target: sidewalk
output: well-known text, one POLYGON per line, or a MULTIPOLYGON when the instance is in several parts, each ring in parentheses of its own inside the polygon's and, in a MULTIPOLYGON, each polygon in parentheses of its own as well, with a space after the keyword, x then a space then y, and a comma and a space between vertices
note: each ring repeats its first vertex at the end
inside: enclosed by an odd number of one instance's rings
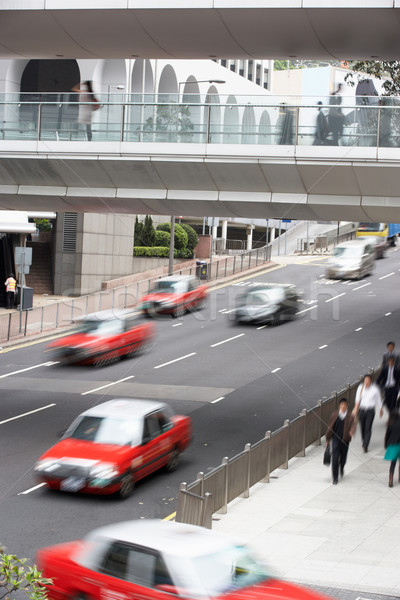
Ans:
POLYGON ((360 436, 358 432, 350 447, 345 474, 336 487, 332 485, 331 469, 323 465, 324 446, 308 448, 305 458, 295 458, 290 461, 288 470, 277 470, 272 473, 270 483, 258 483, 251 490, 249 498, 238 498, 230 504, 226 515, 214 514, 213 529, 231 534, 252 546, 260 557, 280 576, 291 581, 308 585, 341 600, 352 600, 358 598, 400 597, 400 485, 396 468, 394 488, 388 488, 389 463, 383 460, 384 453, 383 444, 386 419, 375 418, 370 450, 366 455, 362 452, 360 436))

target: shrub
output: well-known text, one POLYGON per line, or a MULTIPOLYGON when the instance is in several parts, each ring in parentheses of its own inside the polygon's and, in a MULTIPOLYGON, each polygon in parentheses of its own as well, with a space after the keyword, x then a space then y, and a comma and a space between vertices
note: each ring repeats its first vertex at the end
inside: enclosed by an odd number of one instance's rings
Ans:
POLYGON ((52 224, 48 219, 44 219, 34 218, 33 220, 35 224, 37 229, 40 231, 51 231, 52 229, 52 224))
POLYGON ((188 238, 187 248, 193 253, 194 249, 196 246, 198 242, 198 236, 195 230, 189 225, 185 224, 181 224, 181 226, 187 234, 188 238))
POLYGON ((152 218, 150 215, 146 215, 144 222, 142 233, 142 245, 152 247, 155 243, 155 239, 156 233, 153 224, 152 218))
POLYGON ((155 233, 155 238, 154 245, 157 246, 165 246, 169 247, 170 243, 170 233, 166 231, 161 230, 157 230, 155 233))
POLYGON ((169 247, 158 247, 156 246, 152 247, 134 246, 134 256, 149 257, 162 257, 166 258, 169 257, 169 247))
POLYGON ((144 225, 140 220, 139 222, 138 216, 136 216, 134 232, 134 246, 143 246, 143 243, 142 238, 144 225))
MULTIPOLYGON (((174 245, 175 249, 182 249, 187 247, 188 241, 188 236, 185 230, 179 224, 175 224, 174 245)), ((157 231, 164 231, 171 232, 171 223, 162 223, 157 226, 157 231)))

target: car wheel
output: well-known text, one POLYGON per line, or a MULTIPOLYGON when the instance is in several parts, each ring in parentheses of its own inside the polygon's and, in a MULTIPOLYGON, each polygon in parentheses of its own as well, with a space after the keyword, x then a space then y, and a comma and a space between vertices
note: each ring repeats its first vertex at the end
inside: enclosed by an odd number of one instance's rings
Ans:
POLYGON ((185 313, 185 309, 182 307, 176 307, 172 313, 172 317, 174 318, 178 318, 183 316, 185 313))
POLYGON ((271 325, 274 326, 278 326, 281 322, 281 317, 280 313, 276 313, 273 318, 271 322, 271 325))
POLYGON ((134 481, 132 476, 133 475, 129 473, 122 479, 120 488, 118 492, 118 494, 121 499, 125 499, 131 496, 134 490, 134 481))
POLYGON ((178 466, 179 462, 180 452, 176 449, 174 449, 171 454, 169 458, 168 462, 166 466, 166 471, 171 472, 175 471, 178 466))
POLYGON ((71 595, 72 600, 89 600, 87 596, 82 592, 77 592, 79 591, 75 592, 71 595))

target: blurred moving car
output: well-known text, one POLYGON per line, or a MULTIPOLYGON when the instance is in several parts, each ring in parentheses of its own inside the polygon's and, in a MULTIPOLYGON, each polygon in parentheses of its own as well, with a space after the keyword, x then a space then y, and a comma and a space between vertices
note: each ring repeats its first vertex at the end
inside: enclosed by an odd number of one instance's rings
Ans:
POLYGON ((195 277, 189 276, 174 276, 163 277, 157 281, 153 290, 141 299, 139 305, 145 314, 149 316, 157 314, 169 314, 175 317, 181 316, 186 312, 192 310, 199 310, 203 307, 208 295, 208 286, 195 277))
POLYGON ((239 295, 236 301, 236 307, 229 316, 238 323, 248 323, 277 325, 285 321, 294 319, 298 311, 299 303, 299 296, 295 286, 291 284, 281 284, 277 283, 265 284, 262 283, 246 289, 244 293, 239 295))
POLYGON ((328 598, 311 590, 278 579, 269 573, 267 567, 256 559, 248 548, 235 542, 228 537, 205 528, 168 521, 141 520, 118 523, 94 530, 83 539, 44 548, 37 553, 37 564, 45 577, 53 579, 54 585, 46 587, 50 600, 59 600, 67 598, 101 600, 136 598, 151 600, 166 600, 171 597, 198 600, 215 598, 230 600, 245 598, 249 600, 321 600, 328 598))
POLYGON ((47 347, 47 351, 51 352, 54 359, 66 363, 92 364, 96 366, 101 366, 123 357, 130 357, 148 348, 154 339, 155 331, 155 326, 142 318, 140 314, 134 313, 130 310, 108 310, 90 314, 79 320, 77 326, 73 332, 50 343, 47 347))
POLYGON ((359 279, 373 272, 375 265, 375 252, 374 247, 369 240, 361 240, 357 239, 338 244, 334 249, 333 253, 328 262, 326 273, 327 278, 350 279, 359 279))
POLYGON ((359 240, 368 241, 373 247, 375 251, 375 259, 381 259, 385 258, 387 250, 390 245, 387 239, 375 236, 361 236, 356 238, 359 240))
POLYGON ((128 497, 133 491, 136 481, 163 467, 172 472, 177 467, 180 455, 187 447, 191 439, 191 418, 181 415, 173 415, 171 408, 164 403, 132 399, 114 399, 98 405, 82 413, 67 430, 60 441, 43 454, 34 466, 35 474, 38 481, 46 483, 49 488, 63 491, 102 494, 111 494, 116 493, 123 498, 128 497))

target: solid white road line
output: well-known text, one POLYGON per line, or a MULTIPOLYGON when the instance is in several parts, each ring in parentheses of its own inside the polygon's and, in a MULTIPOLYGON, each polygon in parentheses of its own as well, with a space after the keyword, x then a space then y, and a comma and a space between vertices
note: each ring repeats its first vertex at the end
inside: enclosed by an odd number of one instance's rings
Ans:
POLYGON ((360 327, 355 330, 357 332, 362 330, 364 328, 360 327))
POLYGON ((46 485, 46 483, 41 483, 29 489, 22 492, 20 492, 16 495, 25 495, 42 487, 46 485))
POLYGON ((371 285, 371 282, 369 282, 355 288, 354 287, 352 291, 355 291, 363 288, 367 286, 371 285))
POLYGON ((0 425, 21 418, 35 413, 46 409, 57 405, 54 403, 33 410, 2 421, 0 421, 0 425))
POLYGON ((241 334, 240 334, 222 341, 214 344, 210 346, 212 348, 228 342, 243 336, 246 335, 243 333, 241 334))
POLYGON ((379 280, 381 280, 391 276, 395 274, 396 273, 392 272, 388 274, 379 278, 379 280))
POLYGON ((216 399, 212 401, 210 402, 212 403, 216 403, 224 399, 226 397, 220 397, 216 399))
POLYGON ((325 303, 331 302, 332 301, 342 296, 346 295, 346 293, 344 292, 326 300, 325 299, 325 303))
POLYGON ((302 314, 309 311, 314 309, 318 307, 317 305, 314 305, 308 308, 298 312, 297 314, 302 314))
POLYGON ((81 393, 81 395, 86 395, 103 389, 117 384, 126 381, 135 377, 135 376, 132 375, 114 382, 109 383, 94 389, 81 393))
POLYGON ((153 367, 154 369, 158 369, 163 367, 174 363, 185 359, 192 356, 196 355, 196 352, 191 352, 193 353, 188 354, 170 361, 157 366, 153 367))
POLYGON ((28 367, 27 368, 5 374, 0 376, 0 379, 3 378, 29 371, 38 368, 45 366, 50 366, 54 364, 57 364, 57 362, 51 361, 43 363, 34 366, 28 367))
POLYGON ((279 368, 277 368, 271 371, 272 374, 277 372, 281 370, 280 366, 279 368))
POLYGON ((323 349, 327 347, 329 345, 323 345, 319 347, 319 349, 323 349))

